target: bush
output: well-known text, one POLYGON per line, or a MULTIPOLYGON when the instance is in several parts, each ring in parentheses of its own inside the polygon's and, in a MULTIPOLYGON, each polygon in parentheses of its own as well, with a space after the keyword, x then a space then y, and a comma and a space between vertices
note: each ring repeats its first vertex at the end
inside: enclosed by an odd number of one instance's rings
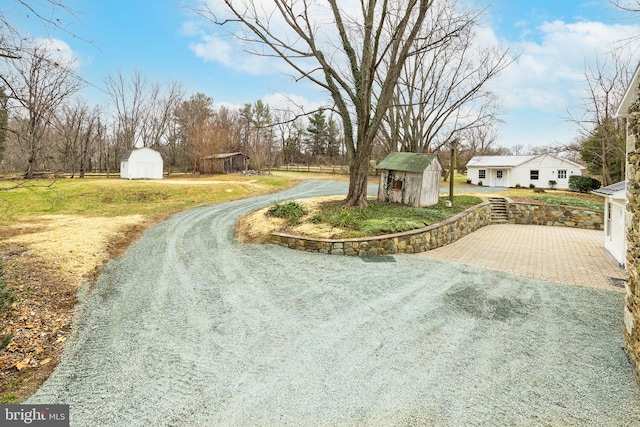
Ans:
POLYGON ((515 188, 521 188, 521 184, 520 183, 516 183, 515 188))
POLYGON ((578 191, 582 193, 586 193, 593 190, 597 189, 601 187, 601 183, 599 180, 589 177, 578 175, 572 175, 569 179, 569 189, 573 191, 578 191))
POLYGON ((270 207, 267 211, 267 215, 275 217, 287 219, 290 225, 294 225, 299 223, 301 218, 308 213, 307 208, 302 204, 298 202, 294 201, 289 201, 283 203, 277 202, 270 206, 270 207))
POLYGON ((535 184, 531 183, 529 186, 530 189, 532 189, 536 188, 535 184))
POLYGON ((466 179, 467 184, 471 184, 472 182, 472 180, 468 178, 467 181, 466 179))
POLYGON ((478 181, 478 186, 483 186, 483 181, 481 180, 478 181))
POLYGON ((550 188, 553 189, 556 187, 557 183, 557 181, 553 180, 549 180, 549 182, 548 183, 550 188))

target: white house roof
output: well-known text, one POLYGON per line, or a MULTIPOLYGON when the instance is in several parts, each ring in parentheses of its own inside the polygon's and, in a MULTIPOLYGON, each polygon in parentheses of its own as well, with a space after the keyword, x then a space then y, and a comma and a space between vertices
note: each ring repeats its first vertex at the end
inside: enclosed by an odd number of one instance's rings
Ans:
MULTIPOLYGON (((626 181, 622 181, 605 187, 603 187, 592 191, 592 193, 604 196, 614 196, 618 193, 626 192, 626 181)), ((624 197, 619 197, 622 198, 624 197)))
POLYGON ((620 105, 615 113, 615 117, 625 118, 629 115, 628 111, 630 106, 638 97, 638 78, 640 75, 640 63, 636 68, 636 69, 620 105))
POLYGON ((569 160, 550 154, 542 154, 540 155, 516 156, 476 156, 469 160, 467 167, 503 168, 507 169, 519 166, 534 159, 546 156, 550 156, 561 160, 581 169, 586 169, 584 166, 569 160))
POLYGON ((536 157, 537 156, 475 156, 467 162, 467 167, 501 167, 505 168, 514 167, 526 162, 536 157))

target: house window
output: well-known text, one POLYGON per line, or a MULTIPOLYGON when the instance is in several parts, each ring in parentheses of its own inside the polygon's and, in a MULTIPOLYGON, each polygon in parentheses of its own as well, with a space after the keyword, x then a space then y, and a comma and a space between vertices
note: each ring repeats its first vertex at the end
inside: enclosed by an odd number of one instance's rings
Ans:
POLYGON ((606 228, 606 236, 609 237, 611 236, 612 220, 612 203, 608 201, 607 206, 607 220, 605 228, 606 228))
POLYGON ((558 174, 557 178, 560 179, 566 179, 567 177, 567 170, 558 170, 558 174))
POLYGON ((496 178, 498 179, 502 179, 503 177, 503 172, 502 170, 498 170, 497 172, 496 170, 496 178))
POLYGON ((539 170, 531 170, 530 173, 530 179, 533 180, 538 180, 539 178, 539 170))
POLYGON ((486 170, 480 170, 479 169, 478 174, 479 179, 485 179, 486 177, 486 170))
POLYGON ((401 180, 393 180, 392 185, 392 189, 395 190, 402 190, 403 186, 403 181, 401 180))

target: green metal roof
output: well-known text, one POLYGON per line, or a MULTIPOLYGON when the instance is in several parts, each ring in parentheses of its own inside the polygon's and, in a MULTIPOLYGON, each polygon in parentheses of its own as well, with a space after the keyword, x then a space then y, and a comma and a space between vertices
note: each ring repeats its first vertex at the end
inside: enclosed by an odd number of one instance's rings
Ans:
POLYGON ((432 162, 432 161, 438 157, 434 154, 400 152, 399 152, 394 152, 389 154, 386 158, 377 165, 376 169, 392 170, 401 171, 421 173, 425 171, 432 162))

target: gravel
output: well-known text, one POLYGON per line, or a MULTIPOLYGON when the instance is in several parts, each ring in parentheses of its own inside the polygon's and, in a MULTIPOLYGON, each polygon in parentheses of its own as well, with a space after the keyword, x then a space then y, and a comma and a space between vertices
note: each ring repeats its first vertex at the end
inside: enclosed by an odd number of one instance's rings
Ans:
POLYGON ((149 229, 123 256, 109 263, 97 284, 81 303, 61 365, 28 403, 70 403, 72 426, 348 425, 521 426, 619 426, 640 424, 640 392, 622 347, 623 294, 617 292, 552 284, 470 266, 401 254, 379 259, 312 254, 271 245, 246 245, 233 240, 234 224, 239 216, 276 200, 345 193, 346 183, 307 180, 290 191, 186 211, 149 229))

